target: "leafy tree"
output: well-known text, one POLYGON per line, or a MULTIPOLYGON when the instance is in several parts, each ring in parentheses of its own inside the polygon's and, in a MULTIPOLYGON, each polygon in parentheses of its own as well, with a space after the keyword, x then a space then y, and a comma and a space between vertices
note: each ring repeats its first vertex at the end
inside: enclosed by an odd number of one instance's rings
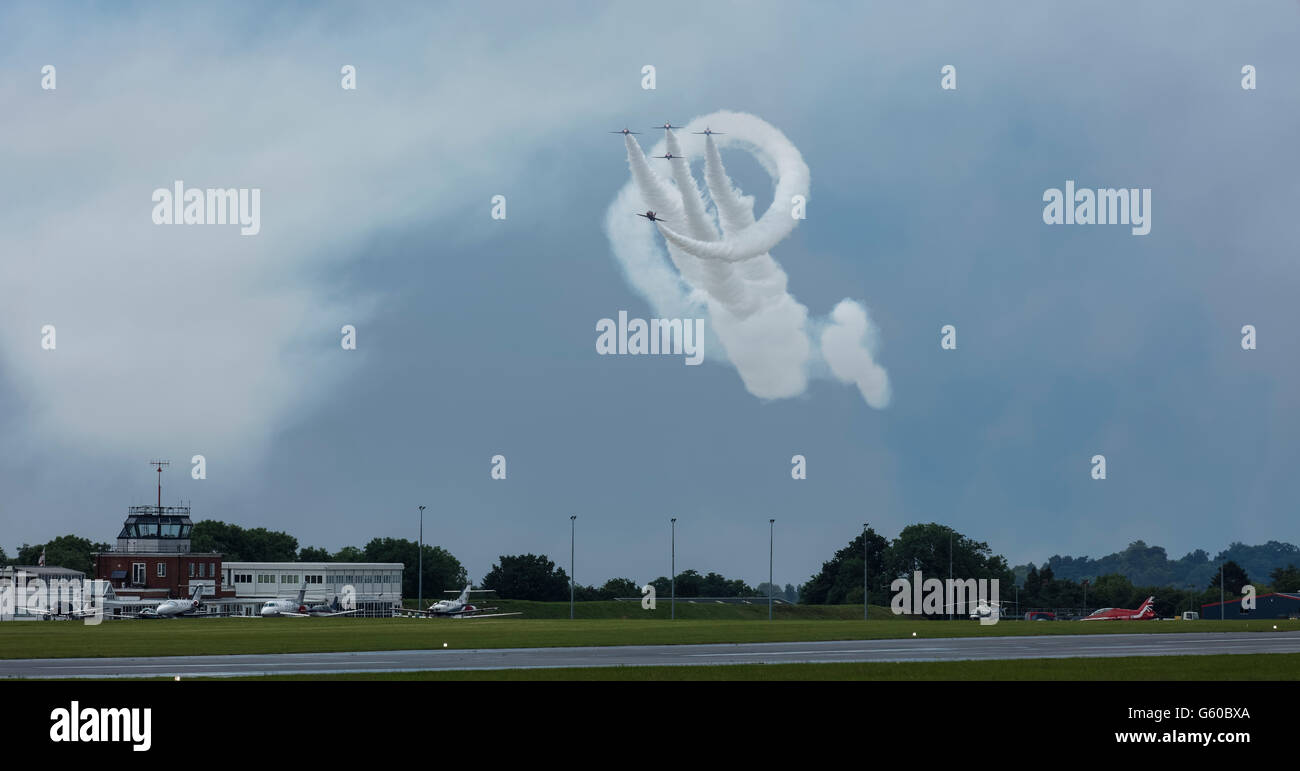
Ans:
POLYGON ((15 564, 34 566, 38 564, 41 555, 44 550, 47 567, 62 567, 82 572, 89 576, 94 576, 94 564, 92 553, 108 551, 110 547, 107 543, 94 543, 87 539, 70 534, 55 538, 44 544, 31 545, 25 544, 19 549, 15 564))
MULTIPOLYGON (((698 596, 709 597, 735 597, 750 596, 755 594, 755 590, 739 579, 729 580, 715 572, 710 572, 702 578, 698 596)), ((779 587, 776 593, 780 594, 779 587)))
POLYGON ((677 597, 696 597, 701 596, 700 590, 703 584, 703 577, 696 570, 690 569, 680 572, 676 577, 676 582, 675 589, 677 597))
POLYGON ((421 553, 418 543, 408 539, 376 538, 368 542, 357 561, 370 562, 401 562, 404 566, 402 595, 406 598, 418 597, 420 593, 420 568, 422 554, 423 576, 423 594, 425 598, 442 598, 444 590, 454 590, 458 592, 468 583, 466 571, 459 561, 445 549, 425 543, 421 553))
POLYGON ((322 547, 304 547, 299 551, 298 560, 304 562, 328 562, 332 560, 330 552, 326 549, 322 547))
POLYGON ((1091 581, 1087 591, 1088 605, 1095 608, 1104 607, 1137 607, 1129 604, 1136 594, 1136 589, 1127 577, 1117 574, 1109 574, 1091 581))
POLYGON ((544 601, 559 601, 569 599, 569 578, 563 569, 556 568, 552 560, 543 555, 524 554, 520 555, 500 555, 498 564, 494 564, 483 580, 484 588, 494 589, 501 598, 544 601))
POLYGON ((331 561, 336 562, 361 562, 365 561, 365 554, 360 548, 353 546, 345 546, 335 553, 331 561))
POLYGON ((1293 564, 1289 564, 1286 568, 1275 568, 1269 575, 1274 591, 1285 592, 1295 592, 1300 591, 1300 570, 1293 564))
POLYGON ((997 579, 1009 586, 1012 582, 1012 574, 1003 557, 993 554, 987 543, 975 541, 944 525, 931 523, 906 526, 888 548, 888 566, 894 578, 907 577, 919 570, 926 578, 947 578, 950 564, 953 578, 972 579, 997 579))
POLYGON ((800 602, 808 604, 841 604, 849 602, 862 602, 864 536, 866 541, 869 581, 872 588, 872 600, 879 605, 888 604, 888 586, 892 578, 886 570, 886 552, 889 542, 870 528, 864 534, 859 532, 848 545, 837 551, 831 560, 824 563, 820 571, 797 590, 800 602))
POLYGON ((611 600, 620 597, 641 597, 641 587, 629 578, 611 578, 599 589, 600 599, 611 600))
POLYGON ((284 562, 293 561, 297 556, 298 544, 296 539, 284 532, 268 530, 260 527, 246 530, 238 525, 209 520, 204 520, 194 524, 191 533, 191 549, 195 552, 217 552, 223 554, 226 561, 251 561, 284 562))
POLYGON ((784 588, 782 595, 787 601, 793 604, 799 602, 799 594, 797 589, 794 585, 787 583, 784 588))
POLYGON ((1245 570, 1234 561, 1230 560, 1222 565, 1222 573, 1216 571, 1209 584, 1209 589, 1219 589, 1221 574, 1225 590, 1231 594, 1239 594, 1245 585, 1250 584, 1250 580, 1245 570))

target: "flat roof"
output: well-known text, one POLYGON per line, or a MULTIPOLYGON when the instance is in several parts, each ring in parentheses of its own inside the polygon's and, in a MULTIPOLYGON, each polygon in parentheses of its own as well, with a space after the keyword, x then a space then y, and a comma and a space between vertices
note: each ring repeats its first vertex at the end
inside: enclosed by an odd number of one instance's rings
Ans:
POLYGON ((355 562, 245 562, 225 561, 222 568, 233 569, 255 570, 262 569, 268 570, 285 569, 306 570, 353 569, 404 569, 404 563, 355 562))

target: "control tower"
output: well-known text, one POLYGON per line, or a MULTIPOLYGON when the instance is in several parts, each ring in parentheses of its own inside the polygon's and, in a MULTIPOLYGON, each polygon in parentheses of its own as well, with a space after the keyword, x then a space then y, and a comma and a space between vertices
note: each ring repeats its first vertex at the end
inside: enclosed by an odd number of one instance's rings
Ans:
POLYGON ((190 535, 193 523, 190 517, 190 506, 163 506, 161 502, 161 476, 163 467, 170 464, 166 461, 152 461, 159 475, 157 506, 130 506, 121 531, 117 537, 116 551, 122 553, 147 554, 152 553, 163 554, 190 553, 190 535))

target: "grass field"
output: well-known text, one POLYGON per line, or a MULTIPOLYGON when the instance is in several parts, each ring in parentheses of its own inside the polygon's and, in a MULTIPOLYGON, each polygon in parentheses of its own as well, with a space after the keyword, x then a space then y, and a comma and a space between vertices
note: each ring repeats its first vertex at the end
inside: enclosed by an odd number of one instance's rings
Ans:
MULTIPOLYGON (((1167 633, 1228 631, 1270 633, 1275 623, 1280 631, 1300 631, 1300 621, 1003 622, 985 627, 971 620, 953 621, 899 620, 893 617, 849 620, 835 614, 861 613, 853 607, 783 608, 776 621, 766 622, 766 609, 741 606, 679 606, 679 619, 674 621, 639 616, 568 619, 525 617, 477 620, 308 618, 248 619, 189 619, 109 621, 93 627, 74 621, 0 622, 0 659, 361 651, 443 648, 481 648, 816 641, 913 637, 1004 636, 1060 634, 1167 633)), ((594 605, 617 605, 623 612, 625 603, 590 603, 594 605)))
POLYGON ((399 681, 609 681, 636 682, 687 681, 1146 681, 1300 681, 1300 654, 1255 654, 1145 657, 1040 659, 1007 661, 724 665, 716 666, 613 667, 478 671, 443 671, 276 676, 245 679, 254 680, 399 681))

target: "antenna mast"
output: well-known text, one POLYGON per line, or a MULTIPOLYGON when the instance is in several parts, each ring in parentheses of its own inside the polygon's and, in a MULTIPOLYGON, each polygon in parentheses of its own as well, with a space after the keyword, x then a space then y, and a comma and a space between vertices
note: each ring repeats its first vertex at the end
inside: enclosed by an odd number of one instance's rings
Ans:
POLYGON ((156 467, 158 475, 158 501, 157 505, 158 511, 160 514, 162 509, 161 502, 161 476, 163 468, 170 465, 169 461, 161 460, 152 460, 149 465, 156 467))

